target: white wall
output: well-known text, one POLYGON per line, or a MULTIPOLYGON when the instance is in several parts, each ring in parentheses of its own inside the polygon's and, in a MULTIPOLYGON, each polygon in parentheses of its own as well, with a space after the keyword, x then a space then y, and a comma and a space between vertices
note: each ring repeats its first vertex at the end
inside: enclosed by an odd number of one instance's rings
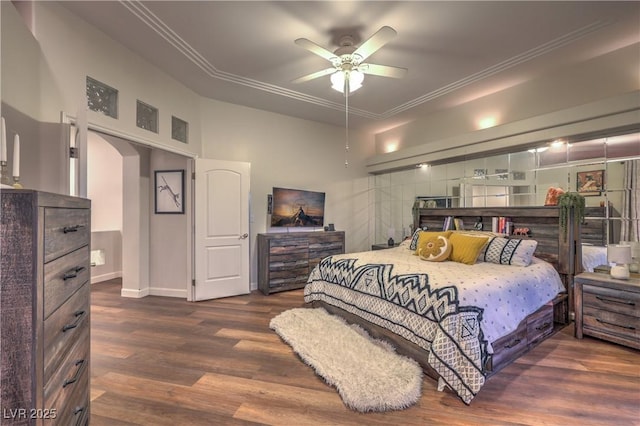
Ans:
POLYGON ((257 283, 256 234, 268 231, 267 198, 274 186, 325 192, 326 198, 325 223, 335 223, 336 230, 346 230, 346 248, 348 252, 366 250, 370 244, 368 228, 369 220, 369 206, 368 179, 364 170, 364 160, 373 154, 373 145, 364 135, 354 132, 350 136, 349 166, 345 168, 345 137, 343 128, 308 121, 269 112, 202 98, 201 104, 202 118, 202 134, 207 136, 203 142, 204 158, 251 162, 251 222, 252 284, 257 283))
POLYGON ((0 38, 2 59, 1 85, 2 89, 1 94, 2 101, 10 105, 18 111, 36 120, 44 121, 40 113, 41 98, 40 72, 42 65, 42 57, 40 49, 11 2, 1 1, 0 5, 1 11, 1 24, 0 28, 2 33, 0 38))
MULTIPOLYGON (((533 80, 480 97, 425 116, 420 119, 380 133, 376 135, 376 154, 380 157, 375 161, 383 161, 385 157, 394 159, 422 153, 467 146, 481 141, 512 134, 520 134, 576 121, 580 119, 596 117, 606 112, 602 107, 582 112, 582 118, 570 109, 576 107, 640 90, 640 44, 636 43, 581 63, 550 71, 533 80), (478 119, 488 116, 495 117, 497 124, 494 128, 479 130, 478 119), (386 154, 389 143, 399 146, 393 154, 386 154)), ((523 139, 513 140, 513 144, 536 141, 523 139)), ((500 146, 505 147, 510 141, 503 140, 500 146)), ((639 101, 636 94, 636 108, 639 101)), ((559 133, 556 137, 567 136, 559 133)))
POLYGON ((115 278, 122 277, 122 239, 123 217, 123 159, 120 153, 102 137, 90 131, 87 142, 87 196, 91 201, 91 240, 92 262, 98 258, 105 263, 92 265, 91 270, 91 282, 95 283, 115 278))
MULTIPOLYGON (((148 254, 144 254, 145 247, 123 247, 123 270, 131 269, 136 282, 127 294, 135 296, 154 293, 154 289, 167 293, 184 291, 188 285, 183 268, 188 264, 166 269, 167 261, 174 253, 188 252, 185 245, 166 241, 163 232, 167 229, 166 218, 155 217, 151 211, 153 199, 150 191, 153 169, 175 161, 182 162, 190 155, 226 160, 246 161, 251 163, 251 198, 252 282, 254 288, 256 280, 255 235, 266 230, 266 197, 273 186, 283 186, 327 192, 326 220, 346 231, 348 251, 368 248, 369 198, 364 159, 373 154, 373 140, 355 132, 351 136, 348 169, 344 165, 344 129, 207 99, 203 99, 103 34, 69 14, 64 8, 45 2, 37 2, 34 11, 33 28, 42 50, 42 67, 50 70, 52 83, 62 95, 60 99, 41 100, 42 119, 58 119, 60 109, 73 115, 84 102, 85 79, 86 74, 119 90, 119 120, 89 111, 87 117, 90 127, 124 138, 131 137, 139 142, 185 155, 182 159, 163 158, 153 150, 146 171, 140 170, 140 188, 125 187, 125 198, 145 197, 148 209, 140 209, 141 218, 138 229, 126 231, 137 233, 143 244, 149 240, 148 254), (135 102, 137 98, 158 108, 161 114, 160 134, 156 134, 135 127, 135 102), (190 123, 190 142, 187 146, 169 139, 167 123, 172 113, 190 123), (134 252, 140 253, 140 265, 127 265, 134 252), (149 256, 149 270, 144 270, 144 259, 149 256)), ((188 232, 183 223, 171 227, 184 235, 188 232)), ((125 162, 138 160, 125 158, 125 162)))
MULTIPOLYGON (((469 120, 489 106, 499 105, 513 109, 512 115, 503 116, 512 134, 519 129, 519 120, 530 120, 527 125, 566 121, 569 117, 558 109, 605 99, 639 87, 638 75, 629 70, 637 70, 638 58, 624 49, 597 64, 593 77, 586 69, 575 79, 571 70, 560 70, 529 86, 516 87, 430 115, 405 127, 382 133, 374 138, 354 132, 351 139, 350 167, 344 168, 344 129, 202 98, 141 58, 74 16, 58 5, 50 2, 34 2, 33 27, 39 46, 25 39, 25 28, 17 23, 11 2, 1 2, 3 10, 2 45, 2 73, 3 101, 8 86, 16 89, 8 92, 7 102, 41 121, 58 122, 60 110, 73 114, 84 106, 85 79, 88 74, 120 91, 120 118, 116 120, 94 112, 88 112, 88 121, 93 126, 186 156, 196 155, 224 160, 246 161, 251 163, 251 240, 255 243, 255 235, 266 230, 266 197, 274 185, 327 192, 326 220, 346 231, 348 252, 368 248, 372 232, 375 207, 367 165, 378 160, 375 151, 377 143, 379 151, 388 138, 404 136, 406 151, 416 148, 422 153, 440 149, 443 142, 476 143, 490 132, 474 132, 469 120), (160 133, 156 134, 137 128, 135 124, 135 106, 137 98, 160 110, 160 133), (170 139, 169 124, 172 113, 190 123, 190 143, 186 145, 170 139), (5 28, 5 11, 8 7, 9 22, 5 28), (24 92, 34 95, 23 99, 24 92), (604 82, 590 80, 596 76, 604 82)), ((135 215, 138 226, 132 230, 144 247, 125 247, 123 254, 124 264, 135 252, 140 263, 131 266, 138 287, 131 291, 142 296, 151 286, 163 286, 174 281, 176 290, 184 289, 188 283, 178 267, 175 276, 164 276, 155 283, 151 271, 161 271, 159 263, 177 248, 161 240, 149 251, 150 241, 167 225, 151 218, 152 184, 153 164, 175 161, 169 158, 159 160, 152 153, 145 159, 138 159, 137 186, 124 188, 125 196, 143 203, 125 215, 135 215)), ((255 284, 256 256, 252 260, 252 280, 255 284)), ((403 194, 403 200, 412 194, 403 194)))
MULTIPOLYGON (((155 201, 153 192, 149 199, 151 213, 149 223, 150 232, 149 237, 149 255, 152 262, 149 272, 149 294, 154 295, 187 298, 187 285, 191 278, 191 265, 189 249, 191 247, 190 228, 191 203, 190 192, 186 191, 184 200, 185 206, 185 214, 155 214, 155 201)), ((153 172, 157 170, 185 170, 185 186, 188 190, 190 183, 189 174, 189 160, 182 156, 159 150, 152 150, 150 158, 151 182, 151 189, 155 187, 153 172)))
POLYGON ((123 174, 122 155, 104 139, 91 131, 88 136, 87 163, 88 175, 87 196, 92 202, 91 223, 92 231, 107 231, 111 230, 122 231, 122 220, 123 202, 122 198, 123 188, 123 174))
POLYGON ((44 67, 52 77, 46 80, 47 84, 57 88, 60 96, 49 98, 44 96, 41 101, 42 118, 47 121, 59 121, 60 110, 75 116, 79 108, 86 108, 86 77, 89 76, 119 90, 119 116, 117 120, 93 111, 87 111, 88 122, 94 125, 116 130, 152 144, 156 144, 168 150, 197 154, 201 153, 198 96, 189 89, 143 59, 53 2, 34 2, 34 19, 33 32, 39 43, 44 67), (159 109, 159 134, 140 129, 136 125, 136 100, 142 101, 159 109), (171 114, 189 123, 189 144, 173 140, 170 132, 171 114))

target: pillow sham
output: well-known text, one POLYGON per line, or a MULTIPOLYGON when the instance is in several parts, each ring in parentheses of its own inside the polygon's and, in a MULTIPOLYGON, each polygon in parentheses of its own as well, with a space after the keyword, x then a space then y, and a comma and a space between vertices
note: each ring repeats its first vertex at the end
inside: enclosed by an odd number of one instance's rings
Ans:
POLYGON ((442 236, 434 236, 421 243, 418 250, 420 259, 428 261, 441 262, 448 259, 452 249, 450 242, 446 237, 441 235, 442 236))
POLYGON ((409 249, 415 251, 417 250, 418 241, 420 233, 424 231, 423 230, 419 228, 420 229, 416 229, 416 230, 413 234, 410 241, 409 249))
POLYGON ((453 233, 449 236, 449 240, 452 246, 452 251, 449 258, 453 261, 460 263, 471 265, 475 263, 481 251, 489 239, 488 237, 484 236, 467 235, 462 233, 453 233))
POLYGON ((526 266, 530 265, 538 243, 536 240, 515 239, 503 238, 493 238, 488 244, 483 257, 483 261, 498 264, 520 266, 526 266))
POLYGON ((419 234, 416 246, 414 253, 415 255, 419 255, 419 250, 426 241, 433 237, 442 236, 447 238, 451 235, 452 231, 421 231, 419 234))
POLYGON ((451 231, 454 233, 458 233, 468 235, 476 236, 497 237, 507 237, 507 234, 490 231, 472 230, 455 230, 451 231))

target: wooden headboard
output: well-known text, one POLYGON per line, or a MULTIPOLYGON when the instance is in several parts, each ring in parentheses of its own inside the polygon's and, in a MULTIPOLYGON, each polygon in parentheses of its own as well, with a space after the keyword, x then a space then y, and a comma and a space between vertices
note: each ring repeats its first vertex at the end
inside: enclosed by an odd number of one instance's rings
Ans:
POLYGON ((581 224, 575 222, 571 214, 565 234, 561 232, 559 221, 560 209, 556 206, 546 206, 544 207, 496 207, 474 208, 423 208, 414 210, 414 229, 442 230, 445 218, 452 216, 462 220, 465 229, 473 229, 474 224, 481 220, 484 231, 492 231, 492 221, 494 217, 509 217, 513 224, 513 228, 527 228, 531 231, 527 236, 513 235, 509 238, 520 238, 533 239, 538 242, 535 256, 553 264, 559 273, 568 294, 569 302, 569 310, 573 312, 573 277, 582 271, 582 257, 580 240, 581 230, 581 224))
POLYGON ((619 213, 610 205, 608 213, 606 207, 601 207, 587 207, 585 210, 585 219, 582 225, 582 229, 581 238, 582 242, 598 246, 605 246, 609 243, 613 243, 620 240, 620 230, 621 222, 618 220, 608 220, 609 218, 620 217, 619 213))

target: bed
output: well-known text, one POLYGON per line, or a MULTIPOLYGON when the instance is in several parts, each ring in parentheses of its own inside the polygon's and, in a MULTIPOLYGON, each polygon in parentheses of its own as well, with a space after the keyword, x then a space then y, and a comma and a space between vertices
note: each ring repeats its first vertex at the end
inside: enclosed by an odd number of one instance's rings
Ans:
MULTIPOLYGON (((375 337, 390 340, 400 352, 419 361, 427 374, 437 380, 439 389, 450 388, 466 405, 470 403, 489 377, 551 335, 568 322, 569 294, 576 265, 575 236, 579 236, 579 227, 571 222, 563 236, 558 233, 558 209, 554 207, 532 207, 528 208, 440 209, 420 209, 415 212, 415 229, 440 230, 446 217, 460 218, 464 223, 491 223, 493 217, 509 217, 516 228, 528 228, 528 234, 509 238, 487 235, 487 241, 495 241, 492 249, 485 249, 484 260, 465 263, 451 261, 437 262, 425 261, 415 254, 415 247, 408 240, 396 248, 334 256, 323 259, 310 275, 304 291, 306 302, 314 307, 322 307, 364 327, 375 337), (494 251, 496 246, 504 253, 509 251, 508 247, 529 247, 529 265, 521 249, 513 263, 494 251)), ((459 232, 447 239, 457 241, 464 232, 459 232)))

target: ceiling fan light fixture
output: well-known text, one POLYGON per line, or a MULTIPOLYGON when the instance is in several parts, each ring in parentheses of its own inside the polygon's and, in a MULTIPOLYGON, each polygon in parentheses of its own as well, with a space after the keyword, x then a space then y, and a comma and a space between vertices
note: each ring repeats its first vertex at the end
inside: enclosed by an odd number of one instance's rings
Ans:
POLYGON ((331 75, 330 79, 331 79, 333 89, 342 93, 345 93, 345 88, 348 87, 348 92, 350 93, 355 91, 362 87, 362 83, 364 79, 364 74, 359 71, 354 70, 350 71, 340 70, 331 75))

